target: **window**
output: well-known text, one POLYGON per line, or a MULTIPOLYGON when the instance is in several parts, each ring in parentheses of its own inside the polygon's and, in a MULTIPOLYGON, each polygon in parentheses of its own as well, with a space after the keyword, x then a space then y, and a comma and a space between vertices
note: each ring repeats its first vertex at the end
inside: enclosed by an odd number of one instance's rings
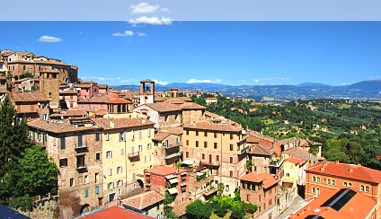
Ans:
POLYGON ((98 133, 96 133, 95 139, 96 141, 100 141, 100 134, 98 133))
POLYGON ((126 137, 125 139, 126 135, 126 132, 122 132, 120 133, 119 134, 119 140, 120 142, 125 141, 126 137))
POLYGON ((205 154, 202 154, 202 158, 204 161, 205 158, 205 154))
POLYGON ((189 130, 186 130, 186 135, 189 135, 189 130))
POLYGON ((140 151, 141 153, 142 149, 142 145, 139 145, 138 147, 138 151, 140 151))
POLYGON ((230 163, 233 163, 233 157, 231 155, 230 159, 230 163))
POLYGON ((67 158, 63 158, 61 159, 60 160, 60 167, 66 167, 68 165, 68 161, 67 158))
POLYGON ((139 139, 142 139, 142 130, 139 130, 139 139))
POLYGON ((219 155, 216 155, 216 161, 219 161, 219 155))
POLYGON ((118 166, 120 167, 117 167, 117 174, 123 173, 122 172, 122 166, 118 166))
POLYGON ((82 135, 80 135, 82 134, 78 135, 78 147, 81 147, 83 142, 82 141, 82 135))
POLYGON ((189 153, 190 152, 186 151, 186 158, 189 158, 189 153))
POLYGON ((214 133, 214 138, 217 138, 217 133, 214 133))
POLYGON ((151 144, 149 142, 147 145, 147 150, 150 150, 151 148, 151 144))
POLYGON ((198 131, 196 131, 196 136, 198 136, 198 131))
POLYGON ((108 141, 109 141, 109 133, 105 133, 105 140, 108 141))
POLYGON ((204 144, 204 148, 207 148, 207 142, 205 140, 204 144))
POLYGON ((230 177, 233 177, 233 171, 230 171, 230 177))
POLYGON ((320 177, 316 177, 317 182, 320 182, 320 177))
POLYGON ((94 175, 94 179, 95 183, 98 183, 99 179, 99 173, 95 173, 94 175))
POLYGON ((120 152, 121 150, 121 155, 124 155, 125 151, 124 153, 124 148, 121 148, 120 152))
POLYGON ((75 183, 74 178, 70 178, 69 183, 70 187, 74 187, 75 185, 75 183))
POLYGON ((328 179, 327 181, 327 185, 328 183, 330 186, 331 182, 331 179, 328 179))
POLYGON ((288 173, 286 173, 286 177, 290 177, 290 174, 288 173))
POLYGON ((84 192, 84 196, 87 197, 88 197, 88 189, 85 189, 84 192))
POLYGON ((198 141, 196 141, 196 147, 200 146, 198 145, 198 141))
POLYGON ((207 132, 205 130, 204 135, 206 138, 207 136, 207 132))
POLYGON ((348 185, 350 187, 352 187, 352 183, 349 182, 348 185))
POLYGON ((107 151, 106 154, 106 158, 112 158, 112 151, 107 151))
POLYGON ((366 192, 369 192, 369 186, 366 186, 365 189, 366 192))
POLYGON ((85 155, 81 155, 77 156, 77 168, 80 168, 85 167, 85 155))
POLYGON ((332 180, 332 185, 335 185, 335 180, 332 180))
POLYGON ((189 140, 186 140, 186 145, 189 146, 189 140))
POLYGON ((360 189, 361 191, 365 191, 365 186, 364 185, 360 185, 360 189))
POLYGON ((66 147, 66 145, 65 142, 66 144, 65 137, 62 137, 60 140, 61 149, 65 149, 66 147))
POLYGON ((233 151, 233 144, 230 144, 230 151, 233 151))
POLYGON ((101 156, 100 152, 97 152, 96 155, 96 160, 99 161, 101 157, 101 156))
POLYGON ((109 168, 109 176, 112 176, 112 168, 109 168))
POLYGON ((230 138, 232 141, 233 138, 233 134, 230 134, 230 138))
POLYGON ((250 201, 250 195, 248 193, 246 199, 249 203, 250 201))
POLYGON ((87 174, 84 179, 84 181, 87 185, 89 182, 89 178, 87 174))
POLYGON ((95 189, 95 193, 98 194, 99 194, 100 191, 98 190, 100 190, 98 185, 97 187, 96 185, 95 189))
POLYGON ((151 130, 152 129, 148 128, 148 138, 152 137, 151 136, 151 130))
POLYGON ((312 192, 315 193, 316 193, 316 188, 314 187, 312 187, 312 192))
POLYGON ((344 181, 343 184, 345 186, 349 185, 347 183, 347 182, 344 181))
POLYGON ((217 149, 217 143, 214 143, 214 149, 217 149))

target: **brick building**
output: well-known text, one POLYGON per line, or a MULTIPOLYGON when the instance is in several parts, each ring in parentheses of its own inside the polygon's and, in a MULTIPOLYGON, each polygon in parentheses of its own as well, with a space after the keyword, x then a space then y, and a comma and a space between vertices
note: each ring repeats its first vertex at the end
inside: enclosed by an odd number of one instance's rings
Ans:
POLYGON ((102 141, 101 128, 88 118, 71 118, 73 119, 55 120, 35 120, 28 123, 32 138, 37 144, 45 148, 49 157, 51 157, 59 169, 58 182, 58 191, 60 206, 60 216, 63 218, 70 218, 99 207, 103 205, 103 198, 102 185, 103 181, 102 158, 102 141))
POLYGON ((277 189, 278 181, 274 177, 267 173, 259 174, 250 173, 240 178, 240 182, 241 186, 240 191, 241 200, 247 203, 250 203, 258 206, 258 210, 254 213, 254 217, 256 218, 264 214, 268 216, 269 219, 274 218, 277 214, 277 193, 278 195, 277 189))
POLYGON ((340 189, 350 188, 365 195, 366 196, 371 198, 376 201, 376 218, 381 218, 381 171, 371 169, 363 166, 337 162, 321 162, 306 170, 306 182, 305 197, 306 199, 317 196, 327 191, 332 190, 336 191, 340 189))

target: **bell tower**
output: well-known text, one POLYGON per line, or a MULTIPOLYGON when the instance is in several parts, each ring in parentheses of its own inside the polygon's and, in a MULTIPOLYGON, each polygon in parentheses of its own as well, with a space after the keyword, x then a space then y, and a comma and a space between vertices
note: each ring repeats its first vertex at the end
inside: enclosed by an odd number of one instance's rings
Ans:
POLYGON ((147 103, 154 103, 155 93, 155 82, 147 79, 145 80, 140 81, 140 105, 147 103))

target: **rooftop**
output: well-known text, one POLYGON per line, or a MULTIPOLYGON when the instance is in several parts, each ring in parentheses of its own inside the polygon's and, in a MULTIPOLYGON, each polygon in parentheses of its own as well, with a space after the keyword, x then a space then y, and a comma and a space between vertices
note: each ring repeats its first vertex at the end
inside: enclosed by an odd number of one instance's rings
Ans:
POLYGON ((239 132, 243 130, 242 128, 237 127, 233 125, 227 124, 215 124, 208 122, 201 122, 193 125, 190 125, 184 126, 184 130, 187 129, 193 129, 210 130, 215 131, 232 132, 239 132))
POLYGON ((171 135, 172 135, 171 133, 167 132, 160 132, 156 134, 155 135, 152 140, 161 142, 162 141, 166 138, 170 136, 171 135))
POLYGON ((307 151, 297 148, 292 148, 286 151, 284 151, 284 154, 286 154, 290 156, 290 157, 294 157, 298 158, 303 161, 303 164, 308 161, 308 160, 310 156, 310 155, 307 151))
POLYGON ((275 147, 273 146, 265 146, 257 144, 253 144, 255 145, 251 145, 251 146, 247 152, 247 153, 251 154, 262 155, 267 155, 269 156, 275 154, 275 147))
POLYGON ((135 128, 148 126, 152 126, 155 124, 154 123, 148 120, 144 120, 135 118, 95 118, 94 120, 100 128, 101 127, 105 129, 105 130, 123 128, 135 128))
POLYGON ((370 212, 374 211, 374 206, 376 205, 376 201, 369 197, 363 194, 347 188, 348 189, 334 190, 329 190, 325 192, 319 196, 314 200, 305 206, 295 213, 290 215, 291 219, 318 218, 347 218, 349 219, 366 218, 370 212))
POLYGON ((164 166, 159 166, 154 168, 146 170, 145 173, 149 173, 157 175, 166 176, 171 174, 175 174, 178 169, 178 173, 187 172, 187 170, 179 168, 164 166))
POLYGON ((15 102, 48 102, 49 100, 46 96, 46 95, 41 92, 23 92, 25 93, 12 92, 12 97, 15 102))
POLYGON ((148 104, 143 104, 145 105, 156 111, 161 112, 166 112, 181 111, 181 108, 178 106, 174 104, 168 103, 146 103, 148 104))
POLYGON ((164 196, 155 191, 146 191, 148 192, 141 193, 137 195, 131 197, 125 198, 127 199, 122 200, 122 204, 137 209, 142 210, 159 202, 164 200, 164 196))
POLYGON ((108 218, 117 219, 124 219, 128 218, 141 219, 152 219, 152 218, 147 216, 136 213, 132 211, 128 210, 118 207, 115 206, 99 212, 83 217, 83 219, 104 219, 108 218))
POLYGON ((278 180, 277 180, 270 174, 269 173, 255 174, 251 172, 252 173, 247 174, 240 178, 241 181, 246 181, 251 182, 258 183, 262 182, 264 188, 268 188, 278 183, 278 180))
POLYGON ((361 166, 362 165, 356 165, 337 162, 321 162, 308 169, 307 172, 327 175, 336 176, 344 178, 351 179, 359 181, 364 181, 377 184, 381 183, 381 171, 376 170, 361 166))
POLYGON ((79 131, 83 131, 99 129, 100 127, 96 125, 93 121, 87 118, 82 118, 78 119, 70 118, 71 119, 55 120, 44 120, 38 119, 28 122, 28 126, 37 129, 49 132, 56 133, 65 133, 79 131))

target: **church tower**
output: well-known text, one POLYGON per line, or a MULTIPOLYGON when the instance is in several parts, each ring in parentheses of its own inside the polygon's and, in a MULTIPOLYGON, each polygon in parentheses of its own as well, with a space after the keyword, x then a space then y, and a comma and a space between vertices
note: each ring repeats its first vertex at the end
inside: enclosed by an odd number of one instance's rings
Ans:
POLYGON ((155 82, 147 79, 145 80, 140 81, 140 105, 148 103, 154 103, 155 95, 155 82))

